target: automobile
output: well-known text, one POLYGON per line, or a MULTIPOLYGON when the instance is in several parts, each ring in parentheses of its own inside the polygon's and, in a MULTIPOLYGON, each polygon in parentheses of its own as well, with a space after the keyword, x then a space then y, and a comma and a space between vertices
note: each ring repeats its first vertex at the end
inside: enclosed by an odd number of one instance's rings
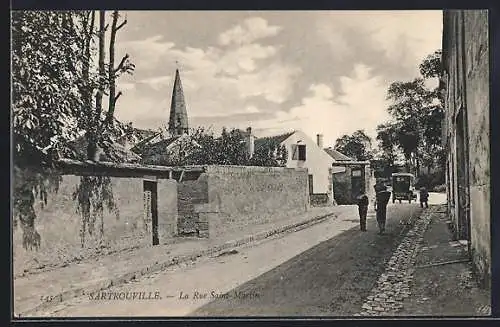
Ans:
POLYGON ((394 203, 397 199, 401 204, 402 200, 406 200, 410 202, 417 199, 417 195, 415 191, 415 185, 414 187, 415 180, 415 176, 410 173, 393 173, 391 177, 392 177, 392 203, 394 203))

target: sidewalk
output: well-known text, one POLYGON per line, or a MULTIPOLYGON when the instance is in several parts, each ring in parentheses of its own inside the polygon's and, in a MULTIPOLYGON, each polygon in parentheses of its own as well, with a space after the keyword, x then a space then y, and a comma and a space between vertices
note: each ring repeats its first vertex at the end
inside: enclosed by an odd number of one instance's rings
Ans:
POLYGON ((448 219, 445 205, 431 205, 422 215, 394 253, 386 266, 386 271, 380 276, 376 286, 372 290, 362 306, 359 316, 486 316, 490 314, 490 292, 479 288, 473 277, 471 264, 467 254, 467 244, 453 240, 448 225, 448 219))
POLYGON ((472 273, 472 266, 467 253, 467 242, 453 241, 452 235, 448 227, 448 219, 445 206, 441 206, 437 212, 431 216, 431 221, 424 235, 423 241, 416 257, 413 276, 413 284, 411 290, 411 296, 404 301, 401 314, 405 315, 420 316, 487 316, 491 314, 491 296, 490 292, 479 287, 472 273))
POLYGON ((324 221, 332 217, 349 216, 356 212, 356 206, 334 206, 336 207, 313 208, 305 214, 280 221, 279 224, 271 223, 254 226, 249 226, 247 230, 229 235, 223 239, 183 239, 177 243, 139 249, 131 252, 122 252, 96 259, 72 264, 66 267, 14 279, 14 311, 16 315, 27 315, 31 312, 52 306, 75 297, 121 284, 147 274, 162 270, 167 267, 189 261, 193 261, 200 257, 210 255, 246 244, 264 239, 280 233, 299 230, 324 221), (41 297, 54 297, 52 301, 41 301, 41 297))

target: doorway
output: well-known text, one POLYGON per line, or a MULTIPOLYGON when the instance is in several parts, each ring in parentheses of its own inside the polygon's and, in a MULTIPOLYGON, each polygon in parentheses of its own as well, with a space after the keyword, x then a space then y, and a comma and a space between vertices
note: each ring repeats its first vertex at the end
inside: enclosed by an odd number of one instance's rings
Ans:
POLYGON ((355 201, 356 197, 360 194, 365 192, 364 178, 364 174, 363 173, 364 169, 359 167, 355 167, 357 168, 352 168, 351 175, 351 201, 355 201))
POLYGON ((309 194, 312 195, 313 193, 314 188, 313 187, 313 176, 314 175, 310 174, 309 173, 308 178, 309 194))
POLYGON ((157 189, 157 182, 149 180, 144 180, 143 185, 145 204, 145 217, 151 217, 152 244, 153 245, 159 245, 158 226, 158 212, 157 189))

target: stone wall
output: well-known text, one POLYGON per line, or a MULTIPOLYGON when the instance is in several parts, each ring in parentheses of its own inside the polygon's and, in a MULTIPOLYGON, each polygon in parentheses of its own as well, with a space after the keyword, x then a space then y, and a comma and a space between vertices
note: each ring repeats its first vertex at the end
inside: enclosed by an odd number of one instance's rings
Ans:
POLYGON ((489 105, 489 61, 488 38, 488 18, 487 11, 475 11, 465 11, 464 19, 466 26, 465 30, 466 72, 466 88, 469 153, 469 172, 471 233, 472 255, 476 268, 488 285, 490 278, 491 261, 490 202, 490 150, 489 105))
POLYGON ((200 225, 199 213, 196 209, 198 204, 204 204, 208 203, 208 178, 207 174, 203 174, 196 180, 182 181, 178 183, 177 190, 178 200, 177 198, 178 214, 178 231, 180 235, 184 235, 197 234, 201 231, 205 232, 209 227, 200 225))
POLYGON ((204 174, 196 181, 179 182, 179 233, 199 233, 200 236, 214 238, 244 230, 246 226, 275 222, 295 214, 300 214, 308 210, 308 175, 306 169, 297 169, 266 167, 209 166, 204 174))
MULTIPOLYGON (((14 258, 16 270, 32 268, 34 260, 47 266, 110 252, 136 247, 144 247, 152 245, 152 234, 150 222, 145 221, 144 208, 143 178, 111 177, 113 195, 117 210, 108 210, 105 206, 103 215, 104 229, 104 249, 99 243, 100 218, 96 219, 93 235, 86 235, 84 247, 82 249, 80 233, 82 217, 77 211, 77 200, 73 200, 73 194, 80 182, 80 177, 73 175, 63 175, 57 193, 48 193, 47 204, 42 206, 41 201, 35 204, 36 217, 35 222, 35 227, 41 238, 41 246, 37 252, 25 250, 22 246, 22 230, 18 223, 13 232, 13 238, 14 258)), ((168 241, 176 232, 175 223, 177 214, 176 195, 176 180, 158 180, 158 223, 160 243, 168 241)))
POLYGON ((332 205, 332 201, 330 201, 330 198, 328 193, 323 193, 325 194, 310 194, 310 205, 312 206, 319 207, 330 206, 332 205))
POLYGON ((489 84, 488 13, 484 10, 451 10, 444 12, 443 39, 443 61, 445 69, 442 80, 446 86, 445 106, 446 112, 445 127, 446 125, 445 139, 448 152, 447 178, 448 206, 457 238, 469 238, 471 253, 475 268, 483 283, 489 288, 491 272, 490 185, 489 84))

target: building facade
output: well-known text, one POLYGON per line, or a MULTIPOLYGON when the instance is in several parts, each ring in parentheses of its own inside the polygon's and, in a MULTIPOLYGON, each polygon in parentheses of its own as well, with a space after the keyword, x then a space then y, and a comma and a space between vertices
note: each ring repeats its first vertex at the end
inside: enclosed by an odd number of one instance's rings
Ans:
POLYGON ((333 200, 332 174, 334 169, 340 170, 341 168, 332 168, 333 159, 323 149, 321 134, 318 137, 317 143, 300 130, 293 131, 279 135, 257 138, 251 133, 250 127, 247 131, 247 146, 251 155, 258 143, 271 139, 282 146, 286 147, 287 153, 286 168, 307 168, 308 172, 308 185, 311 204, 324 205, 333 205, 333 200))
POLYGON ((370 200, 375 197, 370 186, 374 184, 372 181, 372 173, 369 161, 357 161, 349 157, 330 147, 323 150, 330 155, 334 159, 334 163, 332 165, 334 168, 332 178, 334 199, 337 204, 342 205, 356 204, 358 196, 363 193, 368 195, 370 200))
POLYGON ((447 150, 447 171, 446 176, 449 213, 456 238, 468 241, 469 252, 477 274, 486 287, 490 287, 491 265, 490 194, 490 136, 489 107, 489 67, 488 14, 487 10, 445 10, 443 16, 443 69, 441 82, 443 86, 446 114, 443 131, 443 140, 447 150))

